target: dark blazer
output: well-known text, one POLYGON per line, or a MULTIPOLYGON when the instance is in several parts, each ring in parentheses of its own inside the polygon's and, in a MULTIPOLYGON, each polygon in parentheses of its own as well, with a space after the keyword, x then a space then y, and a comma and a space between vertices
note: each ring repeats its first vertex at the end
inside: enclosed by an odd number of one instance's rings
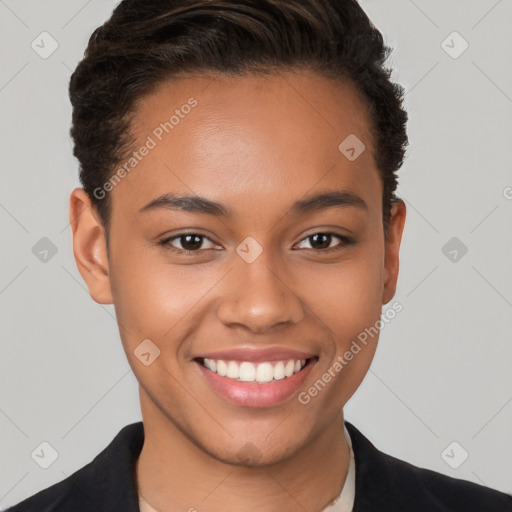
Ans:
MULTIPOLYGON (((425 469, 419 468, 379 451, 362 433, 349 423, 345 422, 351 437, 355 457, 356 481, 354 512, 512 512, 512 496, 464 480, 456 479, 425 469)), ((7 510, 7 512, 139 512, 135 473, 135 463, 143 446, 144 430, 142 421, 124 426, 107 447, 88 464, 60 482, 41 491, 7 510)))

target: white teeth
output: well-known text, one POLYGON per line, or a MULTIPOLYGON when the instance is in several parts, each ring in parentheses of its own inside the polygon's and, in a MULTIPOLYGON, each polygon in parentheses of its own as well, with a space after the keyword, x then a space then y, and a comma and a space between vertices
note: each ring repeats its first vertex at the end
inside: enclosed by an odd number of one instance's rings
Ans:
POLYGON ((295 363, 292 359, 291 361, 290 359, 284 368, 284 372, 286 377, 290 377, 292 376, 294 372, 295 363))
POLYGON ((233 361, 216 360, 204 358, 203 365, 211 371, 223 376, 244 382, 252 382, 265 383, 274 380, 280 380, 289 377, 298 372, 305 366, 307 360, 291 360, 272 362, 264 362, 257 364, 245 361, 240 363, 233 361))
POLYGON ((239 380, 246 382, 251 382, 255 380, 256 373, 256 369, 253 363, 247 362, 242 362, 239 366, 239 380))
POLYGON ((273 379, 274 374, 272 364, 269 362, 265 362, 259 364, 256 371, 256 378, 255 380, 262 383, 269 382, 273 379))
POLYGON ((284 364, 282 361, 278 361, 274 367, 274 379, 276 380, 280 380, 284 378, 285 376, 284 368, 284 364))
MULTIPOLYGON (((216 372, 221 376, 226 376, 227 372, 227 366, 226 362, 222 360, 218 360, 217 363, 217 368, 216 372)), ((212 369, 214 368, 209 368, 213 371, 216 371, 212 369)), ((205 361, 212 361, 210 360, 206 360, 205 358, 205 361)))
POLYGON ((239 366, 236 362, 232 361, 228 362, 228 363, 226 376, 230 378, 235 379, 239 378, 240 372, 239 366))

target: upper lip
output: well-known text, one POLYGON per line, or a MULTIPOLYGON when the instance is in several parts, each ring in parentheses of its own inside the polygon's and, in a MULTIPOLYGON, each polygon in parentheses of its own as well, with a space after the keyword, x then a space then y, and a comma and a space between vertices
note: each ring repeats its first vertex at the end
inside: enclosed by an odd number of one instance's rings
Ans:
POLYGON ((309 359, 316 356, 313 354, 281 347, 274 348, 236 348, 223 351, 210 352, 198 355, 194 359, 208 359, 232 361, 264 362, 269 361, 279 361, 294 360, 309 359))

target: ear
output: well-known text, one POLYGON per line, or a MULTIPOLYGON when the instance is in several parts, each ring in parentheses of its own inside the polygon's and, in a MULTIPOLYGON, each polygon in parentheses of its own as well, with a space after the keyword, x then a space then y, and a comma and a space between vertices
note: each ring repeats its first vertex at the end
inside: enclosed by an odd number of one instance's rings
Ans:
POLYGON ((388 230, 388 235, 385 240, 385 252, 384 275, 382 303, 386 304, 392 299, 395 294, 399 270, 399 252, 406 215, 406 208, 404 200, 400 199, 393 203, 391 210, 391 217, 388 230))
POLYGON ((96 210, 93 206, 88 195, 83 188, 77 188, 72 191, 70 198, 69 216, 73 237, 73 250, 75 259, 79 272, 86 283, 90 294, 94 301, 101 304, 113 304, 109 272, 109 266, 104 227, 96 210))

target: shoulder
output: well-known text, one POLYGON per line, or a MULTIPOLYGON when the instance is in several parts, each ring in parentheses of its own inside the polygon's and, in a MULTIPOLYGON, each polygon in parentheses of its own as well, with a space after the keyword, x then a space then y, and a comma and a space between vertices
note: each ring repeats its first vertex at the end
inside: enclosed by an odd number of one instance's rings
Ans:
POLYGON ((89 463, 63 480, 33 495, 14 506, 7 509, 6 512, 88 512, 92 510, 123 510, 123 512, 138 512, 134 467, 142 446, 144 438, 144 431, 142 422, 137 422, 126 426, 122 428, 108 446, 89 463))
POLYGON ((419 512, 512 512, 512 496, 465 480, 453 478, 434 471, 418 467, 380 451, 357 429, 349 423, 345 423, 352 439, 356 469, 356 492, 354 512, 379 511, 413 510, 419 512))
MULTIPOLYGON (((73 487, 72 478, 76 473, 66 479, 38 492, 14 506, 7 509, 6 512, 47 512, 71 510, 76 501, 76 496, 73 487)), ((82 512, 80 507, 77 512, 82 512)))

